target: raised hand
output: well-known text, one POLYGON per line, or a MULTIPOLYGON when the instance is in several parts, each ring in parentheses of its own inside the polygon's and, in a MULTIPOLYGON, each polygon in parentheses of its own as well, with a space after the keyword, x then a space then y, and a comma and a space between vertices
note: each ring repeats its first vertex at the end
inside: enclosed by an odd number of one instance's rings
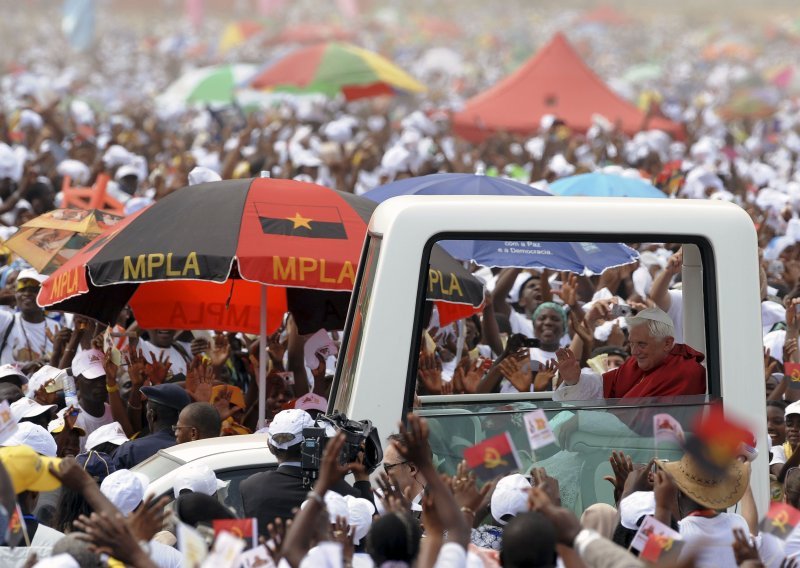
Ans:
POLYGON ((226 364, 231 352, 230 344, 226 335, 221 334, 215 335, 213 343, 209 351, 209 356, 211 363, 214 367, 220 367, 226 364))
POLYGON ((199 402, 210 402, 215 375, 214 368, 207 362, 196 360, 187 371, 187 379, 185 385, 187 392, 194 401, 199 402))
POLYGON ((576 385, 580 378, 580 365, 575 355, 570 349, 560 348, 556 352, 558 370, 560 379, 568 385, 576 385))
POLYGON ((431 454, 430 446, 428 441, 429 431, 427 420, 414 414, 407 414, 407 426, 402 423, 399 424, 399 432, 405 443, 401 444, 396 441, 391 442, 398 453, 405 459, 413 463, 420 469, 424 470, 427 466, 432 467, 431 454))
POLYGON ((399 490, 399 484, 392 474, 387 474, 385 471, 380 473, 376 479, 376 483, 381 493, 380 498, 386 511, 397 512, 403 512, 411 510, 411 499, 399 490))
POLYGON ((91 542, 97 552, 103 552, 127 564, 141 568, 155 566, 140 546, 132 532, 126 524, 123 516, 118 513, 113 516, 103 513, 92 513, 90 517, 82 515, 72 523, 82 532, 77 534, 77 538, 91 542))
POLYGON ((231 398, 233 393, 232 389, 226 386, 221 391, 213 403, 219 414, 222 421, 226 420, 228 418, 233 414, 234 410, 231 405, 231 398))
POLYGON ((504 359, 500 363, 498 367, 503 376, 520 392, 529 392, 533 379, 530 368, 530 359, 527 349, 519 351, 504 359))
POLYGON ((753 561, 760 562, 760 557, 757 549, 747 534, 740 528, 734 528, 733 531, 734 541, 732 545, 735 558, 738 566, 742 564, 746 561, 753 561))
POLYGON ((619 502, 626 481, 628 476, 634 469, 632 459, 623 452, 612 451, 612 455, 609 459, 614 476, 606 476, 602 479, 609 481, 613 485, 615 502, 619 502))
POLYGON ((553 293, 557 295, 561 298, 565 305, 572 307, 577 306, 578 296, 577 292, 578 282, 577 275, 573 273, 562 273, 561 280, 561 286, 560 290, 553 290, 553 293))
POLYGON ((277 564, 281 557, 282 548, 286 533, 292 525, 292 520, 288 518, 285 522, 278 516, 272 523, 268 523, 267 529, 270 539, 263 543, 270 555, 277 564))
POLYGON ((132 349, 127 353, 128 367, 128 373, 132 383, 132 386, 138 389, 142 387, 146 379, 146 369, 147 365, 142 350, 132 349))
POLYGON ((578 533, 581 529, 580 523, 575 515, 570 511, 562 507, 554 505, 545 491, 538 487, 534 486, 529 491, 529 496, 528 503, 530 510, 538 512, 544 515, 552 524, 556 530, 556 535, 558 542, 566 546, 572 546, 578 533))
POLYGON ((169 360, 167 352, 165 351, 160 354, 158 358, 153 354, 149 363, 145 365, 146 375, 152 385, 159 385, 164 383, 169 374, 172 364, 169 360))
POLYGON ((111 387, 115 386, 119 367, 114 363, 112 358, 110 350, 108 353, 104 353, 104 357, 103 366, 105 372, 106 378, 106 384, 111 387))
POLYGON ((436 395, 442 393, 441 365, 438 363, 434 354, 430 354, 423 351, 420 355, 418 370, 418 378, 424 388, 425 394, 436 395))
POLYGON ((480 489, 478 489, 475 474, 469 470, 466 461, 462 460, 457 467, 456 475, 450 479, 450 486, 457 503, 463 512, 471 512, 473 518, 468 520, 471 525, 477 512, 482 508, 484 502, 493 490, 497 480, 487 483, 480 489))
POLYGON ((540 467, 532 469, 532 485, 543 490, 547 495, 550 501, 556 506, 560 506, 561 504, 560 492, 558 480, 548 475, 545 469, 540 467))
POLYGON ((558 366, 555 360, 552 359, 545 362, 545 364, 540 366, 533 380, 534 391, 545 391, 552 390, 552 381, 558 370, 558 366))
POLYGON ((283 366, 283 358, 288 346, 288 340, 281 342, 280 338, 281 334, 280 329, 268 337, 267 346, 268 354, 274 365, 283 366))
POLYGON ((154 495, 150 495, 145 498, 140 506, 127 517, 126 521, 131 531, 139 541, 149 541, 156 533, 160 531, 168 514, 165 508, 170 500, 168 496, 163 496, 157 500, 154 495))
POLYGON ((346 518, 338 515, 336 521, 334 524, 332 534, 333 541, 341 544, 344 563, 344 565, 349 565, 351 564, 354 551, 353 532, 350 527, 346 518))

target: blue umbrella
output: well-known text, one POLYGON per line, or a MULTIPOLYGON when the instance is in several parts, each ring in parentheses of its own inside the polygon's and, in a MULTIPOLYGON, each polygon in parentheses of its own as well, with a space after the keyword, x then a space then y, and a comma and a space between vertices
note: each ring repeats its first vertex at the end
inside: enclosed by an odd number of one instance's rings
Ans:
POLYGON ((554 195, 567 196, 618 197, 667 198, 665 194, 644 180, 597 172, 565 177, 549 185, 554 195))
MULTIPOLYGON (((568 271, 580 274, 597 274, 608 268, 631 263, 638 258, 638 252, 624 245, 612 243, 503 241, 442 241, 441 246, 456 258, 491 267, 546 268, 559 271, 568 271)), ((463 174, 447 173, 408 178, 381 186, 367 192, 362 196, 378 202, 400 195, 452 195, 547 196, 551 194, 512 180, 476 174, 463 174)))
POLYGON ((546 268, 558 271, 567 271, 585 275, 598 274, 609 268, 629 264, 637 260, 639 256, 637 251, 623 244, 615 243, 525 241, 495 241, 450 240, 438 242, 451 256, 464 260, 471 260, 482 266, 495 267, 546 268))
POLYGON ((367 192, 362 196, 380 203, 392 197, 403 195, 483 195, 506 196, 543 196, 552 194, 509 179, 476 174, 450 173, 441 173, 417 177, 407 178, 381 186, 367 192))

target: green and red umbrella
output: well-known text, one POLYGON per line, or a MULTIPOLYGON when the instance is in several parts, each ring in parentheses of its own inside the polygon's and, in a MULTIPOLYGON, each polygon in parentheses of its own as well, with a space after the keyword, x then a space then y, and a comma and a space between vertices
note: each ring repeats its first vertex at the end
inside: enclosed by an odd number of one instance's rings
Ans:
POLYGON ((384 95, 392 95, 400 92, 417 93, 426 91, 425 87, 404 71, 379 54, 347 43, 332 42, 303 48, 291 53, 253 78, 251 86, 257 89, 305 93, 321 93, 332 96, 342 93, 347 100, 384 95))
MULTIPOLYGON (((259 178, 246 180, 228 180, 183 188, 134 216, 123 219, 57 270, 44 284, 38 300, 43 307, 82 314, 106 323, 113 321, 124 306, 130 304, 141 327, 165 329, 211 329, 261 333, 262 288, 266 285, 267 331, 277 329, 286 310, 292 311, 302 332, 342 328, 370 216, 376 205, 372 201, 317 185, 289 180, 259 178)), ((483 300, 482 284, 437 246, 431 256, 431 267, 457 280, 459 285, 450 290, 435 289, 434 297, 443 320, 452 320, 473 313, 483 300)))

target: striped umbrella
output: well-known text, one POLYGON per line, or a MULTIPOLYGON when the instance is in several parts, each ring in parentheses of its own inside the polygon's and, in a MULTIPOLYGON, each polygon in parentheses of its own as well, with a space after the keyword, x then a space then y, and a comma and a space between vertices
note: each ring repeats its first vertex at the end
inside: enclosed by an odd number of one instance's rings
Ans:
POLYGON ((297 50, 256 76, 251 82, 251 86, 258 89, 294 92, 320 92, 332 97, 341 93, 349 100, 382 95, 392 95, 401 92, 419 93, 426 91, 425 87, 397 66, 378 54, 351 44, 334 42, 311 46, 297 50))
POLYGON ((237 87, 245 84, 256 72, 259 67, 249 64, 232 64, 198 68, 187 72, 168 87, 158 98, 159 103, 177 103, 181 104, 198 103, 216 103, 229 104, 234 101, 237 87))

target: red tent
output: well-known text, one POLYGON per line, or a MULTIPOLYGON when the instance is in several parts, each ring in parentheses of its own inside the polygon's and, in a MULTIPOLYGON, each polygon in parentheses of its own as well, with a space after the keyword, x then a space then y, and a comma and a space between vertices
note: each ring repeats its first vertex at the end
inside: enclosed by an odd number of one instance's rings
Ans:
MULTIPOLYGON (((613 123, 619 123, 626 134, 636 134, 645 124, 645 115, 641 110, 612 91, 584 62, 560 32, 545 46, 519 69, 488 90, 467 101, 463 110, 455 114, 453 124, 456 134, 469 141, 478 142, 496 132, 505 131, 520 134, 532 134, 539 130, 541 116, 553 113, 571 128, 578 131, 586 131, 592 124, 592 114, 601 114, 613 123)), ((654 117, 647 124, 648 128, 661 129, 679 138, 683 136, 682 126, 663 118, 654 117)))

